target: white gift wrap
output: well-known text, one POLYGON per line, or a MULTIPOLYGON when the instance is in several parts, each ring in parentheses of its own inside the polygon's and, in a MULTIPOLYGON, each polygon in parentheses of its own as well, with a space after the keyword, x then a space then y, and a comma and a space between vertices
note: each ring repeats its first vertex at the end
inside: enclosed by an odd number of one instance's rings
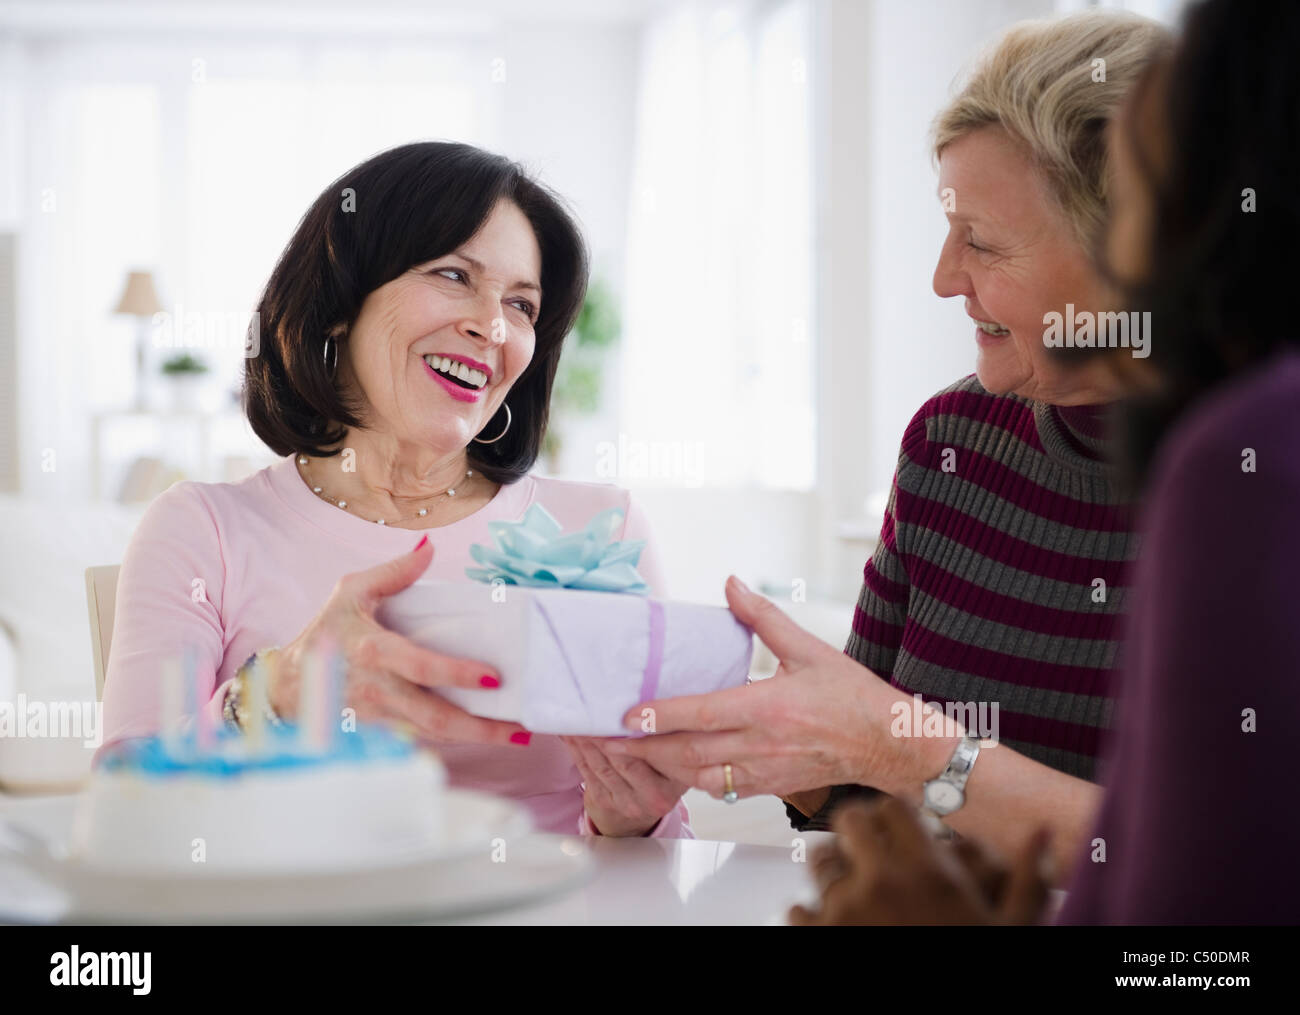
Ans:
POLYGON ((752 635, 726 608, 657 600, 630 594, 483 584, 421 581, 385 601, 379 615, 381 623, 433 651, 488 663, 502 675, 499 689, 442 688, 437 692, 474 715, 520 723, 529 731, 548 734, 610 736, 628 735, 620 720, 629 709, 643 701, 704 693, 745 684, 752 656, 752 635))

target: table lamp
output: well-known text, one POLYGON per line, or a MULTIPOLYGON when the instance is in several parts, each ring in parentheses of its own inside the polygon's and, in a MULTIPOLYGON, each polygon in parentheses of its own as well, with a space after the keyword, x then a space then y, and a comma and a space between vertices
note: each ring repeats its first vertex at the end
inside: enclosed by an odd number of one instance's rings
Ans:
POLYGON ((136 350, 136 381, 135 408, 142 412, 145 408, 145 387, 146 383, 145 364, 150 322, 155 314, 163 312, 163 308, 157 295, 152 273, 145 271, 130 271, 127 276, 123 293, 113 313, 135 316, 137 321, 136 350))

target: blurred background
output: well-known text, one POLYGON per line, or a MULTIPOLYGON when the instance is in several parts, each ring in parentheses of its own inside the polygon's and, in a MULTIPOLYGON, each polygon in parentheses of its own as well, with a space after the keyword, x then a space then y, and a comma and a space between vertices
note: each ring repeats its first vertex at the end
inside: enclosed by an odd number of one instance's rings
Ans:
MULTIPOLYGON (((594 253, 591 299, 565 356, 550 439, 541 472, 632 486, 654 525, 674 597, 716 603, 731 571, 777 598, 826 639, 842 645, 907 420, 930 394, 973 370, 974 351, 960 301, 938 300, 929 283, 945 228, 926 136, 930 120, 978 49, 1012 22, 1085 7, 1057 0, 478 0, 470 5, 431 0, 233 0, 9 0, 0 4, 0 700, 22 689, 45 696, 93 694, 83 568, 118 562, 144 503, 175 479, 234 480, 270 462, 237 411, 244 336, 262 284, 303 211, 332 179, 381 148, 424 138, 471 142, 518 159, 570 202, 594 253)), ((1118 4, 1172 22, 1178 3, 1149 0, 1118 4)))

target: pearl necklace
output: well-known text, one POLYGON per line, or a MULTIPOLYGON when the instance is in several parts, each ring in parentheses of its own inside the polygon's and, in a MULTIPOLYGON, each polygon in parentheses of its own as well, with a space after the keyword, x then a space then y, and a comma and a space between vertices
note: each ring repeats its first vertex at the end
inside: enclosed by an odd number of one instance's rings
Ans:
MULTIPOLYGON (((305 478, 314 494, 344 511, 348 511, 348 501, 332 497, 324 492, 321 486, 314 484, 307 470, 309 459, 304 455, 299 455, 296 460, 305 478)), ((428 507, 422 507, 413 515, 391 521, 381 518, 375 520, 375 524, 383 526, 391 524, 395 525, 418 518, 425 518, 428 514, 428 507)), ((452 487, 433 497, 435 500, 444 496, 453 498, 456 494, 456 489, 452 487)), ((473 470, 466 470, 464 481, 473 476, 473 470)))

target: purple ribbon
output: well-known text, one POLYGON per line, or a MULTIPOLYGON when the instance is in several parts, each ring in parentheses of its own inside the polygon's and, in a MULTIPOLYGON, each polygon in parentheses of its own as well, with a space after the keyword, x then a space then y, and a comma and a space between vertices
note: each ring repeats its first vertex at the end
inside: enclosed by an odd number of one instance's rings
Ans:
POLYGON ((657 694, 663 656, 665 621, 662 603, 655 600, 648 600, 649 614, 649 642, 646 662, 641 685, 639 702, 653 701, 657 694))

